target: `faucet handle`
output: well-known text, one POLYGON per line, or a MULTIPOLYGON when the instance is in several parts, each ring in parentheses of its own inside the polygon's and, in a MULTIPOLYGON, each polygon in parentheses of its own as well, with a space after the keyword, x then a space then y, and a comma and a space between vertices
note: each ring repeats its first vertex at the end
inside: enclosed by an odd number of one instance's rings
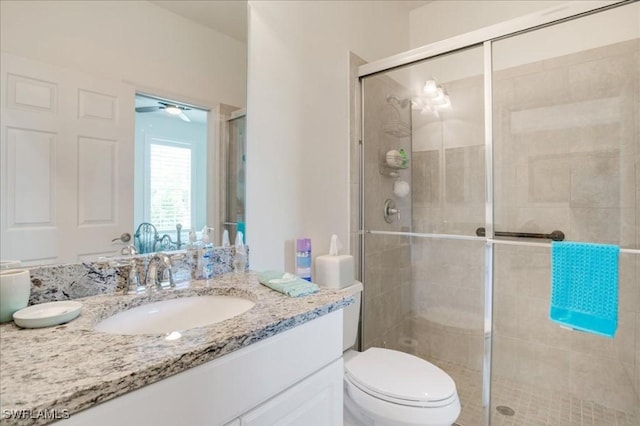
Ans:
POLYGON ((165 266, 170 268, 172 265, 171 257, 168 254, 164 253, 159 253, 159 255, 161 258, 161 259, 165 266))
POLYGON ((159 285, 161 283, 164 277, 165 272, 168 273, 170 287, 175 287, 175 284, 172 269, 172 261, 171 256, 165 253, 160 254, 162 260, 164 264, 164 268, 158 268, 158 272, 159 276, 158 283, 159 285))
POLYGON ((138 269, 138 264, 135 258, 130 260, 130 261, 122 263, 123 262, 113 263, 111 266, 115 268, 117 272, 118 284, 117 289, 123 292, 121 294, 127 294, 131 291, 138 291, 140 283, 140 279, 138 269))
POLYGON ((157 268, 156 264, 159 259, 156 254, 152 256, 148 257, 144 271, 144 277, 143 284, 146 290, 151 290, 157 286, 157 268))
POLYGON ((131 268, 129 274, 129 290, 132 290, 137 293, 143 290, 144 288, 141 281, 139 269, 139 259, 135 258, 130 261, 131 268))

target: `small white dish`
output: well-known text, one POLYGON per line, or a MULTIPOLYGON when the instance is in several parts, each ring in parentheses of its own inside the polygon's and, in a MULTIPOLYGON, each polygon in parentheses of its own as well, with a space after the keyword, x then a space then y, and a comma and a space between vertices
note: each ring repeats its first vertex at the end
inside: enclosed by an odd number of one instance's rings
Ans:
POLYGON ((52 326, 62 324, 70 321, 74 319, 80 314, 82 307, 82 303, 75 301, 55 301, 29 306, 14 313, 13 318, 16 325, 23 328, 39 328, 52 326))

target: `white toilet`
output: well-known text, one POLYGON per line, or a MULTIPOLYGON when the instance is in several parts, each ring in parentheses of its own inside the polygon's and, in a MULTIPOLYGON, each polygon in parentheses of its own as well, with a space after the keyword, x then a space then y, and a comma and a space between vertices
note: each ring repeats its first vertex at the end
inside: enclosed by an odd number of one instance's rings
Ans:
POLYGON ((344 426, 451 426, 459 416, 461 408, 454 381, 447 373, 434 365, 418 357, 394 350, 378 348, 370 348, 363 352, 357 352, 350 349, 356 342, 361 296, 363 288, 361 282, 346 288, 352 292, 356 302, 344 309, 344 329, 343 356, 345 365, 344 386, 344 426))

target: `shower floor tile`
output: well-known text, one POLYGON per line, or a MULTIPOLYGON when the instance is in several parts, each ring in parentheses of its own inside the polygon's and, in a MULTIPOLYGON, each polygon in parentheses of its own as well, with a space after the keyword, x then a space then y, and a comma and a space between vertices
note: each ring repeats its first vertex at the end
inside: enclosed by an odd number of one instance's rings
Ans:
MULTIPOLYGON (((537 390, 533 387, 511 380, 498 378, 493 381, 492 396, 491 426, 640 426, 640 418, 637 413, 627 413, 606 407, 595 402, 569 397, 562 393, 537 390), (514 411, 513 415, 500 414, 496 408, 500 406, 509 407, 514 411)), ((482 391, 482 376, 479 372, 452 362, 430 359, 429 361, 437 365, 451 375, 456 383, 462 406, 462 411, 457 421, 460 426, 483 426, 482 391)))

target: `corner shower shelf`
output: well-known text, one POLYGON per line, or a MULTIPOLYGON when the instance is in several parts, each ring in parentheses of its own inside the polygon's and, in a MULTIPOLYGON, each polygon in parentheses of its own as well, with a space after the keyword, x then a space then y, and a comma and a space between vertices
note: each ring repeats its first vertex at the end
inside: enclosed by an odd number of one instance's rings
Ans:
POLYGON ((379 170, 380 174, 396 178, 399 177, 399 170, 404 170, 409 168, 410 160, 403 148, 399 150, 393 149, 380 154, 381 160, 379 170))

